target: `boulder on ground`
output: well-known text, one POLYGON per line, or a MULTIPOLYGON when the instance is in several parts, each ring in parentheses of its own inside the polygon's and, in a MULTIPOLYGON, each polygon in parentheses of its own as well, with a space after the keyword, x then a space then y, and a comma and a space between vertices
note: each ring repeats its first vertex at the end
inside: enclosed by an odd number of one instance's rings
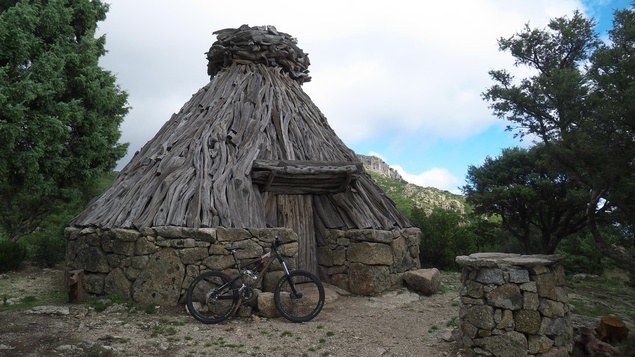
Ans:
POLYGON ((441 283, 441 278, 439 270, 435 268, 429 269, 421 269, 409 271, 404 273, 403 278, 406 283, 410 288, 418 293, 425 295, 431 295, 440 289, 441 283))

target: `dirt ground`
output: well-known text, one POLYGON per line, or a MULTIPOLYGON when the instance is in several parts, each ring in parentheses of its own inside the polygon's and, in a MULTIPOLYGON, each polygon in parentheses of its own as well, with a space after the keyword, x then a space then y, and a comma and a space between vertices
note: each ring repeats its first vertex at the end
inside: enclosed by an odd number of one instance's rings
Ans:
MULTIPOLYGON (((27 266, 19 271, 0 275, 0 356, 188 356, 461 356, 455 342, 450 341, 458 315, 459 273, 442 272, 442 289, 432 296, 420 296, 405 289, 391 291, 375 297, 364 297, 338 294, 335 289, 328 289, 326 306, 315 319, 307 323, 295 324, 281 318, 268 319, 255 317, 235 318, 217 325, 203 325, 188 315, 183 306, 174 307, 132 306, 128 304, 92 299, 81 305, 68 305, 63 283, 63 271, 59 269, 43 269, 27 266)), ((625 320, 631 332, 635 331, 635 289, 625 288, 611 276, 580 283, 571 282, 568 292, 573 310, 573 325, 594 328, 600 315, 616 314, 625 320)), ((627 349, 627 356, 635 355, 635 347, 627 349)))
POLYGON ((114 304, 101 311, 99 302, 93 301, 80 305, 59 304, 64 298, 64 293, 59 287, 62 283, 62 270, 29 268, 17 273, 0 275, 0 334, 0 356, 233 356, 237 355, 256 356, 455 356, 455 343, 443 340, 448 338, 458 315, 458 274, 443 274, 442 291, 431 296, 420 296, 405 289, 389 292, 377 297, 345 296, 331 291, 324 308, 314 320, 299 325, 280 318, 269 319, 256 317, 236 318, 217 325, 201 324, 186 313, 184 307, 149 307, 114 304), (30 305, 11 309, 11 304, 25 302, 30 305))

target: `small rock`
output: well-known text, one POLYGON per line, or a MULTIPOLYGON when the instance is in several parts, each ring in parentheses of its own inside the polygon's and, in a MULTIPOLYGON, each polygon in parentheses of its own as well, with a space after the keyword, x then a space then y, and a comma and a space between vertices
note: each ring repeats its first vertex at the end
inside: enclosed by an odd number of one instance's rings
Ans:
POLYGON ((0 344, 0 350, 8 350, 13 349, 16 347, 6 345, 4 344, 0 344))
POLYGON ((455 336, 454 329, 446 329, 441 338, 446 342, 453 342, 456 340, 455 336))
POLYGON ((70 314, 69 307, 61 306, 36 306, 31 309, 26 311, 27 313, 36 314, 41 314, 62 315, 68 315, 70 314))
POLYGON ((426 295, 430 295, 434 293, 439 290, 441 283, 441 279, 439 270, 435 268, 430 269, 420 269, 412 271, 405 272, 403 276, 406 283, 415 291, 422 294, 426 295))

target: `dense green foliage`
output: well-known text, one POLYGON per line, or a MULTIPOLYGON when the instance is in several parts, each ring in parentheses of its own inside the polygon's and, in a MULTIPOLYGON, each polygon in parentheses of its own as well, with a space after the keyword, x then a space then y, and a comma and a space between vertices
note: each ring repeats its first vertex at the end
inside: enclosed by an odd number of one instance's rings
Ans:
POLYGON ((504 149, 499 157, 495 158, 488 157, 480 167, 471 166, 468 168, 467 183, 462 189, 469 203, 473 205, 475 213, 489 216, 496 215, 502 219, 501 225, 523 244, 525 254, 552 254, 562 239, 584 228, 586 221, 585 211, 588 198, 588 191, 576 181, 572 180, 555 165, 545 153, 544 146, 539 144, 529 149, 516 148, 504 149))
POLYGON ((25 247, 21 243, 0 240, 0 273, 3 273, 12 270, 16 269, 23 261, 27 255, 27 251, 25 247))
POLYGON ((456 268, 455 259, 457 255, 468 255, 477 251, 477 245, 478 237, 469 229, 470 225, 462 214, 458 212, 436 208, 428 215, 420 208, 412 208, 411 223, 421 229, 422 237, 420 244, 420 259, 423 267, 435 267, 445 269, 452 269, 456 268))
POLYGON ((59 215, 84 202, 85 194, 104 173, 110 172, 126 151, 127 144, 118 143, 120 136, 119 126, 127 112, 127 94, 116 85, 114 76, 100 67, 97 60, 106 53, 104 37, 95 38, 96 24, 106 18, 107 6, 98 0, 0 1, 0 132, 0 230, 12 242, 42 227, 44 221, 50 214, 59 215))
POLYGON ((618 263, 635 277, 634 233, 632 228, 635 220, 635 89, 635 6, 625 10, 616 11, 608 43, 602 43, 594 31, 595 21, 585 19, 578 11, 570 18, 565 17, 553 19, 546 29, 533 29, 528 26, 521 32, 509 38, 500 38, 499 43, 500 49, 512 53, 517 65, 529 68, 533 76, 516 81, 508 71, 496 70, 489 72, 496 83, 484 93, 484 98, 489 101, 495 115, 510 122, 509 129, 520 135, 531 134, 544 143, 548 155, 558 164, 561 171, 584 187, 589 193, 586 213, 587 227, 593 238, 597 249, 618 263), (606 237, 604 227, 619 227, 623 239, 617 244, 606 237))
POLYGON ((395 202, 396 208, 405 216, 409 218, 412 207, 414 207, 416 202, 415 200, 405 195, 405 189, 408 184, 405 180, 396 180, 371 171, 369 173, 374 182, 395 202))

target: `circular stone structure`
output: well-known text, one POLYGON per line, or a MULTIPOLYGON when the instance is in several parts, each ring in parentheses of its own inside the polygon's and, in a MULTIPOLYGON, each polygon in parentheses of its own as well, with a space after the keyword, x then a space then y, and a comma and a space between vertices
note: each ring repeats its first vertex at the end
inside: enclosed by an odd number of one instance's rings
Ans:
POLYGON ((560 262, 565 258, 560 255, 524 255, 500 253, 477 253, 467 256, 458 256, 455 261, 462 266, 459 317, 459 342, 463 347, 471 350, 474 356, 491 356, 504 357, 527 356, 568 356, 572 349, 573 332, 570 315, 569 299, 564 288, 565 282, 564 270, 560 262))

